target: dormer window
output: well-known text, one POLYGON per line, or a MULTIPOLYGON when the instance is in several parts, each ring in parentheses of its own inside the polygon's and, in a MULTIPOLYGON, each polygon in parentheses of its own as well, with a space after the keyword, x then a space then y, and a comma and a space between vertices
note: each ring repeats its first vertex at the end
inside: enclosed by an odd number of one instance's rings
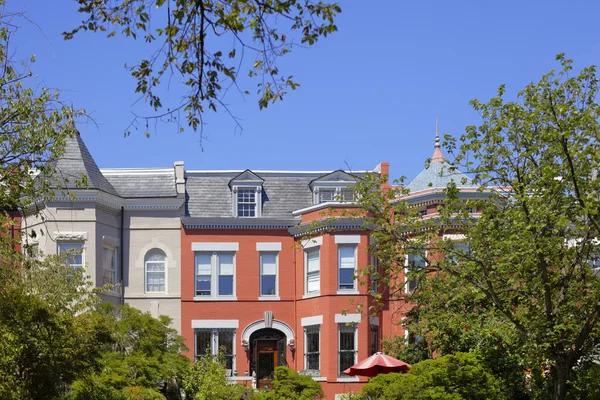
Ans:
POLYGON ((313 180, 310 184, 310 186, 313 192, 313 201, 315 205, 318 204, 330 202, 338 202, 342 203, 355 201, 355 195, 354 186, 358 178, 344 171, 338 170, 313 180))
POLYGON ((233 216, 241 218, 254 218, 262 216, 262 185, 264 180, 248 169, 232 179, 229 183, 232 193, 232 210, 233 216))
POLYGON ((256 197, 256 188, 239 188, 237 191, 237 217, 256 217, 257 213, 256 210, 257 206, 256 197))

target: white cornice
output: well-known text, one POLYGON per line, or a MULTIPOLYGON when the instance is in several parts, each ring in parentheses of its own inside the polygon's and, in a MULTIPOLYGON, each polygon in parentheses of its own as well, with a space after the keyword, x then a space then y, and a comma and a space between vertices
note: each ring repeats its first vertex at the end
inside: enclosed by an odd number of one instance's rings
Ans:
POLYGON ((298 216, 310 212, 326 208, 359 208, 360 206, 355 202, 325 202, 294 211, 292 211, 292 216, 298 216))
POLYGON ((182 223, 185 228, 192 229, 287 229, 298 224, 300 220, 290 219, 276 219, 254 218, 192 218, 188 217, 186 218, 182 218, 182 223))
POLYGON ((60 202, 78 203, 83 202, 92 202, 116 209, 120 209, 122 206, 126 210, 156 210, 160 209, 165 210, 176 210, 183 206, 184 202, 184 198, 169 197, 171 198, 134 198, 126 199, 100 191, 87 189, 89 190, 70 190, 71 196, 56 196, 46 203, 49 204, 60 202))

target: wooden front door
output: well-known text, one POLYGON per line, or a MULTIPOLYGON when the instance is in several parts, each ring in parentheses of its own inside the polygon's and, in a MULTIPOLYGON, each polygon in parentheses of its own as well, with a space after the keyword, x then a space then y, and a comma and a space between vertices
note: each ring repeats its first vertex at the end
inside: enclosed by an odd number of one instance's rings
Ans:
POLYGON ((257 387, 261 389, 267 387, 271 390, 274 377, 275 368, 278 364, 277 341, 267 340, 260 340, 256 342, 258 347, 257 356, 257 387))

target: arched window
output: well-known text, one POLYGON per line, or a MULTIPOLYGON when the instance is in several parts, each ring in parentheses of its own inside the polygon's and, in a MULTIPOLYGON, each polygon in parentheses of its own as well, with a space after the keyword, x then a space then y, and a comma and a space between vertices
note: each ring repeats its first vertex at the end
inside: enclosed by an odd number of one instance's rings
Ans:
POLYGON ((162 250, 156 249, 152 249, 145 254, 145 278, 146 292, 161 293, 166 293, 166 255, 162 250))

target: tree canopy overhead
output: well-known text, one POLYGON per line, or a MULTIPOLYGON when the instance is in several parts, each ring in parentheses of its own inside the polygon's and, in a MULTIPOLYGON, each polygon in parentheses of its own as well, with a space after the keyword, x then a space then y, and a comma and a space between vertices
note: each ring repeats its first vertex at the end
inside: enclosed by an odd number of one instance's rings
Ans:
POLYGON ((304 0, 79 0, 79 11, 86 16, 80 26, 62 35, 69 40, 79 31, 103 31, 109 38, 118 34, 156 44, 147 57, 128 69, 137 83, 136 89, 157 113, 151 116, 136 115, 132 125, 142 121, 148 136, 148 121, 152 119, 175 121, 183 131, 180 121, 184 119, 192 129, 202 131, 202 119, 204 111, 222 108, 233 117, 223 98, 231 87, 246 94, 250 93, 237 87, 239 74, 246 71, 249 76, 258 78, 257 89, 259 108, 264 108, 283 97, 290 90, 294 90, 299 85, 292 75, 279 71, 278 59, 297 46, 312 46, 320 38, 336 31, 335 18, 342 9, 335 3, 304 0), (172 79, 179 80, 188 90, 179 104, 163 105, 158 88, 172 79), (248 68, 246 58, 250 58, 248 68))

